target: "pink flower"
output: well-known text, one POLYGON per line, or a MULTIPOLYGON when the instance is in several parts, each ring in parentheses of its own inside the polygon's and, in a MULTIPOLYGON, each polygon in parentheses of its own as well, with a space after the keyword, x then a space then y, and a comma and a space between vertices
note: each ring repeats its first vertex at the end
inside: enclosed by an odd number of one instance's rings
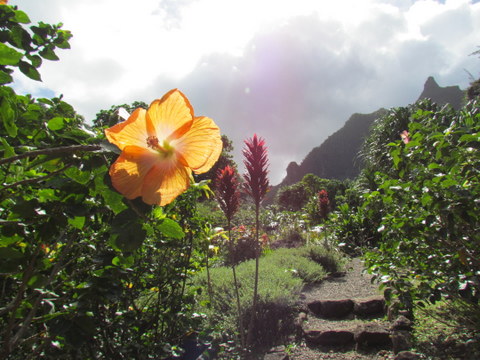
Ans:
POLYGON ((409 132, 406 130, 405 130, 400 134, 402 141, 406 144, 408 144, 410 142, 411 138, 409 136, 409 132))

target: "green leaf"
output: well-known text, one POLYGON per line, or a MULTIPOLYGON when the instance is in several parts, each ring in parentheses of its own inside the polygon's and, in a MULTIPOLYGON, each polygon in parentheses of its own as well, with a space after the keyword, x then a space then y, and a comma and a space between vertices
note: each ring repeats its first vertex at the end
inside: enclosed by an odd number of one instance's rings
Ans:
POLYGON ((7 158, 15 155, 15 153, 14 148, 9 145, 7 141, 3 138, 0 139, 3 147, 3 154, 4 158, 7 158))
POLYGON ((24 255, 21 251, 8 247, 0 247, 0 259, 20 259, 24 257, 24 255))
POLYGON ((102 196, 105 201, 106 205, 117 215, 128 208, 123 201, 123 196, 117 192, 110 190, 105 184, 102 177, 96 175, 95 180, 95 189, 93 192, 102 196))
POLYGON ((90 172, 84 172, 78 169, 78 168, 71 167, 64 171, 66 175, 73 180, 83 185, 85 185, 90 179, 90 172))
POLYGON ((23 56, 24 55, 3 43, 0 43, 0 65, 17 65, 23 56))
POLYGON ((31 61, 32 67, 33 65, 36 69, 37 68, 41 66, 43 61, 41 57, 37 55, 26 56, 31 61))
MULTIPOLYGON (((32 50, 31 43, 31 38, 29 33, 20 25, 15 25, 11 27, 11 29, 10 36, 13 41, 11 44, 18 48, 22 50, 28 50, 26 51, 32 50)), ((26 54, 27 58, 30 55, 26 54)))
POLYGON ((85 217, 83 216, 76 216, 76 217, 68 219, 68 223, 74 227, 80 230, 84 227, 85 221, 85 217))
POLYGON ((131 267, 134 263, 134 257, 132 256, 126 256, 128 257, 121 256, 117 256, 112 259, 112 264, 116 266, 122 266, 126 268, 131 267))
POLYGON ((31 22, 27 14, 24 12, 20 10, 16 10, 14 20, 15 20, 20 23, 27 24, 31 22))
POLYGON ((181 227, 178 223, 173 220, 167 218, 163 220, 163 222, 159 225, 158 229, 166 236, 171 237, 175 239, 182 239, 185 235, 181 227))
POLYGON ((48 48, 46 48, 39 52, 39 53, 43 58, 54 61, 59 60, 59 58, 52 49, 48 48))
POLYGON ((0 116, 2 119, 5 128, 9 136, 13 138, 17 136, 18 129, 15 123, 15 112, 12 108, 8 99, 4 97, 1 102, 0 105, 0 116))
POLYGON ((57 131, 63 129, 65 125, 64 118, 60 117, 55 117, 48 121, 47 125, 49 129, 53 131, 57 131))
POLYGON ((26 62, 22 61, 20 61, 19 66, 20 71, 30 78, 37 81, 42 81, 41 78, 40 74, 36 68, 30 64, 26 62))
POLYGON ((15 236, 9 237, 2 236, 0 239, 0 247, 5 247, 16 243, 21 241, 23 239, 19 236, 17 235, 13 235, 15 236))
POLYGON ((13 78, 7 73, 3 71, 0 71, 0 84, 4 84, 11 83, 13 80, 13 78))

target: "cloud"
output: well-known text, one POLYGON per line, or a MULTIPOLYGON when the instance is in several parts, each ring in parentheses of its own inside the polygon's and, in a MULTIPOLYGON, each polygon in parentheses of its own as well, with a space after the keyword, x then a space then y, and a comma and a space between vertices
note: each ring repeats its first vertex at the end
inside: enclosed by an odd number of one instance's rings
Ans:
MULTIPOLYGON (((438 2, 433 0, 405 1, 368 0, 358 1, 343 0, 322 9, 324 2, 299 0, 294 8, 287 8, 288 2, 276 1, 277 6, 268 8, 267 3, 250 0, 226 2, 218 0, 146 0, 125 11, 125 2, 108 0, 88 1, 88 7, 59 0, 44 0, 53 9, 46 21, 59 16, 65 17, 65 28, 74 30, 73 50, 59 53, 62 61, 42 66, 45 86, 65 94, 65 98, 90 120, 100 109, 137 100, 149 102, 177 86, 189 97, 197 114, 212 117, 234 143, 236 160, 240 164, 243 140, 255 133, 265 138, 269 147, 272 183, 280 182, 290 161, 300 162, 312 148, 320 145, 327 137, 340 128, 353 112, 369 113, 383 107, 401 106, 411 103, 418 97, 428 76, 434 76, 441 86, 454 85, 467 86, 470 79, 466 70, 476 76, 480 76, 478 59, 468 55, 477 49, 480 23, 480 4, 473 4, 466 0, 438 2), (270 11, 272 16, 268 22, 262 22, 262 15, 270 11)), ((48 15, 37 0, 24 0, 30 8, 48 15)), ((22 88, 35 90, 39 85, 21 81, 22 88)))

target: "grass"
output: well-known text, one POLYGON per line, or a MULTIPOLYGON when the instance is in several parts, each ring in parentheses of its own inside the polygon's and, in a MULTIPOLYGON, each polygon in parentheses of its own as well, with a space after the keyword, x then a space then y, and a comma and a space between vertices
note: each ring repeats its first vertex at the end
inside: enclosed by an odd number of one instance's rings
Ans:
MULTIPOLYGON (((301 248, 272 250, 260 259, 258 313, 254 332, 257 345, 269 347, 280 343, 295 331, 293 321, 298 312, 295 305, 302 287, 306 284, 318 282, 325 278, 332 269, 336 271, 341 268, 340 256, 317 246, 310 246, 301 248), (329 267, 329 272, 325 270, 324 266, 329 267)), ((212 302, 209 301, 206 271, 198 274, 195 280, 195 286, 202 290, 198 297, 199 307, 197 311, 206 314, 207 322, 206 327, 223 332, 227 337, 235 339, 238 335, 238 319, 240 315, 246 328, 250 315, 252 302, 255 261, 251 260, 239 264, 236 268, 239 289, 242 314, 238 314, 234 289, 232 271, 231 267, 210 268, 210 276, 212 280, 212 302)))

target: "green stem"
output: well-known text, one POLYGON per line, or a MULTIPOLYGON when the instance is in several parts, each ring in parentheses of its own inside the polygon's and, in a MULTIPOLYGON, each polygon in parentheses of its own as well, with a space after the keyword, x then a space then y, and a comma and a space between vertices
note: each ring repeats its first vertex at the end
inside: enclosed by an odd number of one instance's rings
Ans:
POLYGON ((247 339, 247 346, 251 348, 253 337, 253 330, 256 319, 257 304, 258 292, 259 265, 260 250, 259 247, 259 206, 260 206, 259 202, 256 202, 255 215, 256 219, 255 220, 256 227, 255 225, 255 258, 256 262, 255 265, 255 270, 254 291, 253 298, 252 311, 248 330, 247 339))
MULTIPOLYGON (((246 345, 245 342, 245 333, 243 323, 242 313, 241 308, 239 292, 239 287, 236 274, 235 263, 236 262, 232 261, 232 268, 234 283, 235 292, 237 305, 238 315, 239 328, 241 345, 242 347, 242 352, 246 345)), ((233 254, 233 240, 231 236, 231 221, 228 217, 227 221, 228 231, 228 235, 230 250, 230 254, 233 254)))

